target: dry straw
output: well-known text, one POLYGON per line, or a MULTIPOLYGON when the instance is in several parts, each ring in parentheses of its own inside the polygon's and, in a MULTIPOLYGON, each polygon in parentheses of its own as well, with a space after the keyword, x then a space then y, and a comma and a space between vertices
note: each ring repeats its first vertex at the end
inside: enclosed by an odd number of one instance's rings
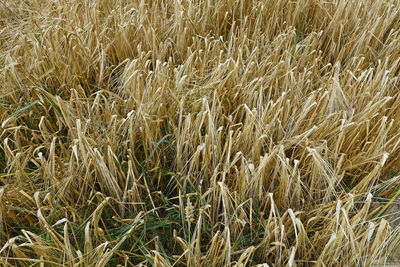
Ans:
POLYGON ((275 266, 378 266, 387 263, 395 264, 399 246, 397 200, 400 194, 400 95, 400 0, 332 0, 328 1, 164 0, 145 1, 103 0, 6 0, 0 2, 0 264, 4 266, 275 266))

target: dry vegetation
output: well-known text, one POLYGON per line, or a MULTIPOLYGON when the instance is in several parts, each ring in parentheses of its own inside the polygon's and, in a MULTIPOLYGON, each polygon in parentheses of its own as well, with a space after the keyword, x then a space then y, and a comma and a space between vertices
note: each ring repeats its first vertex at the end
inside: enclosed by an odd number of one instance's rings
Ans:
POLYGON ((4 266, 122 266, 144 265, 165 266, 242 266, 262 264, 266 266, 367 266, 392 261, 399 249, 396 202, 400 193, 400 63, 400 0, 298 0, 225 0, 131 0, 2 0, 0 6, 0 264, 4 266))

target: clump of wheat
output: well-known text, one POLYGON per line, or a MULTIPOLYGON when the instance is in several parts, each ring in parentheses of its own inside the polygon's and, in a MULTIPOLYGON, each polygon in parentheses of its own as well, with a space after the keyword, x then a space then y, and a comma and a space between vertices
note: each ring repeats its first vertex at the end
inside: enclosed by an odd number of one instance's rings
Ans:
POLYGON ((140 1, 104 0, 6 0, 0 2, 0 264, 7 266, 148 266, 243 266, 260 264, 264 266, 349 266, 381 264, 394 261, 399 249, 397 200, 400 194, 400 94, 400 0, 323 1, 169 0, 140 1))

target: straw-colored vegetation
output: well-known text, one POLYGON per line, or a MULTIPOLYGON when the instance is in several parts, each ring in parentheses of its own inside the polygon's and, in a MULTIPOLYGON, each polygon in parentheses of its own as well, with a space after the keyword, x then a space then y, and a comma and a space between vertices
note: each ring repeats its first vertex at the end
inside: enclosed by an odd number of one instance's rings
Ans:
POLYGON ((297 1, 279 0, 131 0, 2 0, 0 6, 0 263, 4 266, 117 266, 151 265, 158 266, 247 266, 261 264, 265 266, 367 266, 396 260, 399 244, 396 206, 400 191, 400 21, 400 0, 301 0, 297 1))

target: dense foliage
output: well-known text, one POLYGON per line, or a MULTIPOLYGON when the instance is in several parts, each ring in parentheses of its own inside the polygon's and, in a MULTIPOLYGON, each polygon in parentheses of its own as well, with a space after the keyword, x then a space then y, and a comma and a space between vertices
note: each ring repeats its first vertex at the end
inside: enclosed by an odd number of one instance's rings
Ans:
POLYGON ((366 266, 395 260, 399 242, 397 200, 400 194, 400 80, 400 0, 266 0, 130 0, 2 0, 0 4, 0 264, 7 266, 124 266, 144 265, 165 266, 242 266, 262 264, 266 266, 366 266))

